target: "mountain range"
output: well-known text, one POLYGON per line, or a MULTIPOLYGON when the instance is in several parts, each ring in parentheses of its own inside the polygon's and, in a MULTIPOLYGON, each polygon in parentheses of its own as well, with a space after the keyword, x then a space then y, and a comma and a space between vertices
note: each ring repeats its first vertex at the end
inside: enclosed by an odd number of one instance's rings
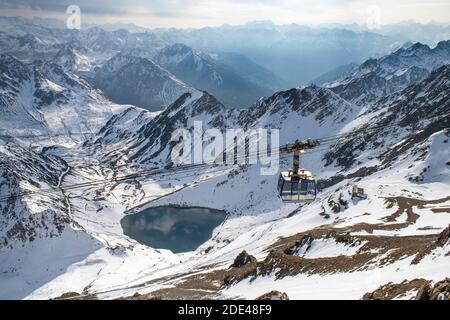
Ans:
POLYGON ((345 72, 334 79, 323 85, 333 90, 344 98, 357 104, 367 104, 379 98, 401 90, 414 83, 418 82, 426 77, 430 72, 443 65, 450 63, 450 41, 440 41, 433 49, 426 45, 419 43, 413 45, 405 48, 401 48, 391 54, 379 59, 369 59, 359 66, 345 72))
MULTIPOLYGON (((162 30, 152 33, 132 33, 123 30, 107 31, 98 27, 79 32, 55 28, 50 31, 40 23, 2 18, 10 26, 0 36, 0 298, 7 299, 174 299, 255 298, 276 289, 294 299, 329 298, 354 299, 382 297, 410 299, 446 277, 450 262, 449 204, 450 166, 449 136, 450 118, 450 41, 441 41, 433 48, 419 42, 395 48, 386 36, 342 30, 314 30, 297 26, 276 26, 264 23, 197 30, 162 30), (278 175, 260 175, 262 164, 174 166, 170 156, 173 149, 172 133, 178 128, 192 129, 195 121, 203 122, 203 129, 280 129, 280 144, 291 143, 298 139, 318 138, 322 145, 301 155, 301 165, 315 174, 319 192, 316 200, 308 204, 282 203, 277 191, 278 175), (214 230, 209 240, 192 252, 177 254, 167 250, 145 246, 125 235, 120 221, 127 215, 160 206, 209 208, 227 211, 227 219, 214 230), (298 57, 338 47, 315 58, 324 60, 325 82, 291 87, 273 70, 278 63, 261 58, 272 52, 297 53, 287 39, 300 39, 302 33, 323 38, 324 42, 298 57), (327 55, 351 49, 352 55, 331 64, 327 55), (236 52, 226 50, 247 33, 256 36, 254 42, 235 44, 236 52), (374 41, 372 48, 351 48, 354 41, 374 41), (382 51, 392 48, 392 52, 370 59, 369 50, 382 51), (352 196, 354 186, 364 190, 365 197, 352 196), (356 61, 362 62, 335 70, 337 66, 356 61), (260 48, 264 37, 268 47, 260 48), (346 39, 345 46, 336 39, 346 39), (280 49, 268 50, 276 44, 280 49)), ((280 156, 280 170, 291 168, 291 156, 280 156)), ((291 63, 291 76, 300 70, 294 59, 282 62, 291 63)), ((173 223, 166 218, 160 224, 166 229, 173 223)), ((324 73, 318 69, 307 77, 324 73)), ((298 43, 311 45, 311 38, 298 43)))

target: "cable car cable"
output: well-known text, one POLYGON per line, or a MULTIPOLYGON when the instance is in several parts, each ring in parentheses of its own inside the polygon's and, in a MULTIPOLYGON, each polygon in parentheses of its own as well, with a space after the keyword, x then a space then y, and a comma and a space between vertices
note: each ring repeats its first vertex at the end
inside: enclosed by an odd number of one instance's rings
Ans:
MULTIPOLYGON (((112 178, 66 186, 64 190, 68 190, 80 188, 96 186, 102 183, 115 182, 120 182, 152 174, 160 174, 169 173, 163 170, 165 169, 154 169, 139 171, 126 176, 112 178)), ((372 130, 379 130, 379 129, 398 125, 398 123, 362 129, 353 132, 322 138, 323 143, 322 145, 330 144, 343 138, 372 130)), ((46 192, 61 192, 62 190, 53 188, 39 191, 26 191, 20 194, 1 197, 0 202, 18 197, 41 194, 45 195, 46 192)), ((219 165, 215 160, 206 163, 183 166, 172 167, 166 170, 174 171, 193 170, 197 169, 202 166, 219 165)), ((279 148, 272 149, 260 150, 253 152, 255 156, 264 151, 268 151, 279 152, 279 148)), ((439 114, 426 119, 428 120, 443 116, 450 115, 450 113, 445 114, 439 114)), ((253 154, 247 154, 243 157, 239 158, 250 158, 253 154)), ((320 150, 311 150, 308 152, 314 152, 323 151, 324 149, 320 150)))

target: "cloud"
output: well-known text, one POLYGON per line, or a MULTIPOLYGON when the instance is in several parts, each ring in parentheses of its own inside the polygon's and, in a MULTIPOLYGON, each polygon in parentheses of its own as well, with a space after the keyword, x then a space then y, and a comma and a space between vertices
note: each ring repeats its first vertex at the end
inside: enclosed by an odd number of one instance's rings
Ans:
POLYGON ((41 14, 50 13, 54 14, 56 13, 65 14, 66 9, 71 5, 78 5, 86 14, 111 15, 115 15, 122 16, 126 7, 126 2, 120 0, 115 2, 103 0, 92 1, 82 0, 76 1, 72 0, 6 0, 0 0, 0 6, 10 10, 17 8, 18 9, 24 9, 33 10, 41 14))
POLYGON ((426 1, 416 0, 304 0, 117 0, 113 1, 101 0, 0 0, 0 9, 7 14, 13 14, 26 16, 35 15, 44 17, 58 15, 63 18, 67 6, 74 4, 79 5, 84 18, 92 22, 130 22, 149 27, 193 27, 212 26, 226 24, 240 24, 257 20, 272 20, 278 23, 320 24, 327 23, 352 23, 367 24, 369 20, 372 25, 392 23, 411 19, 421 22, 438 21, 449 22, 450 2, 446 0, 430 0, 426 1))

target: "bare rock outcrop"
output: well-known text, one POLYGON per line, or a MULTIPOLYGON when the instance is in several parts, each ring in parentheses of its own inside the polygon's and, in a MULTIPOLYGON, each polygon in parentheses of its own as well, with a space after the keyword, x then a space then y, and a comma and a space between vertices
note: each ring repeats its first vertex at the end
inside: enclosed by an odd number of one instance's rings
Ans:
POLYGON ((264 301, 271 300, 289 300, 289 298, 287 294, 283 292, 278 292, 280 291, 273 290, 258 297, 254 300, 266 300, 264 301))
POLYGON ((256 258, 254 256, 250 255, 244 250, 236 257, 233 263, 230 267, 231 268, 240 268, 252 262, 256 262, 256 258))

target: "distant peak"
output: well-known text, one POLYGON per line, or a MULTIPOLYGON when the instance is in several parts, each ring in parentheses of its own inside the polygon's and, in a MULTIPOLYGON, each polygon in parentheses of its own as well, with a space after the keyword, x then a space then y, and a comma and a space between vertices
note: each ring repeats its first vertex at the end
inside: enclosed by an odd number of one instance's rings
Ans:
POLYGON ((145 58, 130 54, 120 52, 114 56, 109 60, 105 63, 104 67, 111 71, 116 72, 121 68, 125 66, 142 66, 148 70, 155 69, 161 69, 150 60, 145 58))
POLYGON ((135 62, 149 60, 129 53, 124 52, 120 52, 114 56, 109 60, 112 61, 124 61, 135 62))
POLYGON ((376 65, 378 61, 378 60, 374 58, 370 58, 364 62, 361 66, 361 68, 370 68, 376 66, 376 65))
POLYGON ((418 51, 423 50, 428 51, 432 49, 428 46, 428 45, 418 42, 410 46, 408 50, 413 51, 418 51))
POLYGON ((99 34, 102 35, 106 33, 106 31, 100 27, 96 26, 89 28, 87 31, 88 34, 93 35, 99 34))
POLYGON ((450 50, 450 40, 444 40, 446 41, 441 41, 437 44, 436 49, 439 50, 450 50))
POLYGON ((304 86, 303 89, 309 89, 316 90, 321 89, 321 87, 313 83, 309 84, 308 86, 304 86))
POLYGON ((272 95, 272 96, 266 99, 270 101, 274 100, 278 97, 282 97, 287 98, 304 94, 310 95, 314 95, 316 93, 324 91, 330 92, 332 92, 327 89, 321 87, 314 84, 310 84, 306 86, 301 86, 294 88, 277 92, 272 95))
POLYGON ((401 48, 402 49, 406 50, 410 48, 414 45, 414 43, 410 41, 408 41, 404 43, 401 48))
POLYGON ((258 27, 271 27, 269 28, 275 27, 275 24, 270 20, 258 20, 256 21, 252 21, 244 25, 247 25, 245 26, 258 27))
POLYGON ((166 52, 175 54, 176 53, 185 53, 192 52, 193 50, 192 48, 182 43, 175 43, 164 48, 163 50, 166 52))
POLYGON ((24 65, 23 63, 10 54, 4 53, 5 54, 0 54, 0 66, 4 66, 8 68, 9 68, 13 67, 11 66, 24 65))

